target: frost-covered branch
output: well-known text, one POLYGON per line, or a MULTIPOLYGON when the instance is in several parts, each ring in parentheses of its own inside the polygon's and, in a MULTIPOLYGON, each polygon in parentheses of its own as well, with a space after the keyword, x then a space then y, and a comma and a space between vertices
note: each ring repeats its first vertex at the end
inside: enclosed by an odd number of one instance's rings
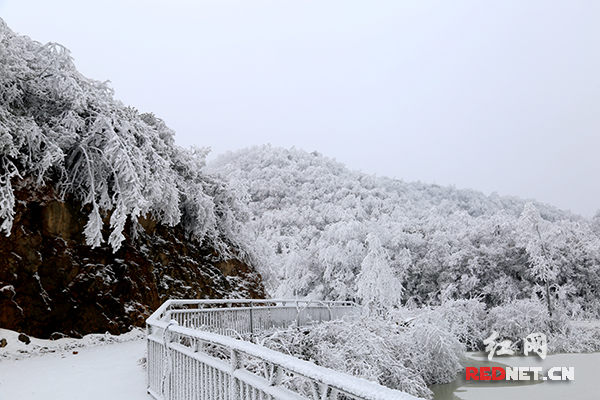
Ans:
POLYGON ((0 169, 0 229, 10 235, 14 210, 13 180, 32 177, 37 185, 51 184, 63 197, 70 196, 84 207, 89 205, 91 209, 84 232, 88 246, 99 246, 107 239, 102 236, 103 218, 110 215, 110 234, 107 240, 114 252, 119 249, 126 237, 125 228, 128 220, 135 225, 139 216, 150 217, 170 227, 182 223, 190 236, 201 242, 212 243, 226 254, 234 252, 231 247, 238 245, 237 252, 252 253, 239 230, 238 218, 243 218, 244 206, 228 194, 227 185, 203 174, 207 150, 190 151, 174 146, 173 133, 163 121, 151 114, 142 114, 114 99, 112 90, 105 83, 86 78, 77 71, 69 51, 56 43, 41 44, 14 33, 0 19, 0 169))

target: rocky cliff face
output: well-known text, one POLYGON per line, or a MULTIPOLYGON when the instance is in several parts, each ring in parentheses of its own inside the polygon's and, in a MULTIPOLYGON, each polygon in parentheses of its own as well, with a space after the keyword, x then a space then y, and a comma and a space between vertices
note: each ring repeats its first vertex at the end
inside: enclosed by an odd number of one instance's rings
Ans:
POLYGON ((86 245, 83 232, 87 217, 72 200, 58 201, 51 188, 35 189, 22 182, 15 192, 16 201, 15 216, 11 236, 0 236, 0 327, 43 338, 62 333, 71 336, 78 336, 93 332, 123 333, 135 326, 141 326, 152 311, 168 298, 219 298, 230 297, 262 298, 265 294, 259 275, 253 268, 241 260, 221 258, 211 247, 190 240, 181 227, 171 228, 156 224, 152 219, 141 218, 136 238, 131 237, 131 227, 127 227, 128 234, 123 246, 114 254, 108 244, 93 249, 86 245))

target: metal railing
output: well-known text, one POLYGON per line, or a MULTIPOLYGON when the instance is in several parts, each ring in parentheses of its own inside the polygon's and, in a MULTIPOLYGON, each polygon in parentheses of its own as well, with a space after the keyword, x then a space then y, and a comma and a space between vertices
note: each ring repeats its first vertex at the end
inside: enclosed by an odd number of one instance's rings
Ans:
POLYGON ((347 315, 359 315, 359 309, 353 302, 333 302, 290 300, 170 300, 161 306, 147 321, 147 363, 148 393, 158 400, 235 400, 239 399, 318 400, 352 399, 367 400, 405 400, 417 398, 402 392, 390 389, 369 381, 318 366, 314 364, 231 336, 249 336, 274 327, 300 326, 315 322, 337 319, 347 315))
POLYGON ((265 330, 275 328, 286 328, 293 325, 298 326, 304 326, 310 323, 340 319, 345 316, 359 313, 359 309, 354 302, 336 301, 277 300, 209 300, 171 301, 166 311, 169 318, 177 321, 179 325, 212 332, 228 336, 259 333, 265 330))

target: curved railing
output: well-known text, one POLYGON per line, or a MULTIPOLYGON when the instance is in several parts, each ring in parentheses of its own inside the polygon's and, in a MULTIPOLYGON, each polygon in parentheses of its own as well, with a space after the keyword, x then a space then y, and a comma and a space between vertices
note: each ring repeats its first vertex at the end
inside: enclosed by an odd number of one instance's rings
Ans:
POLYGON ((320 400, 337 399, 407 400, 416 398, 405 393, 387 388, 372 382, 335 371, 283 354, 235 337, 248 336, 276 327, 302 326, 314 321, 325 321, 359 314, 360 309, 353 302, 335 302, 292 300, 170 300, 161 306, 147 321, 147 359, 148 393, 158 400, 182 400, 193 399, 216 400, 261 399, 295 400, 306 399, 320 400))

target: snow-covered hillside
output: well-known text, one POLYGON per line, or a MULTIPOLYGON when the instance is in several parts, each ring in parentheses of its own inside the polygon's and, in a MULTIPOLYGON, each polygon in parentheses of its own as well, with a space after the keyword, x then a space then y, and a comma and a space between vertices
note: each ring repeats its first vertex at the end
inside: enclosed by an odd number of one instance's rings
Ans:
POLYGON ((234 185, 246 190, 253 217, 245 229, 257 237, 256 248, 261 254, 262 273, 272 293, 277 296, 308 296, 326 299, 358 298, 365 304, 388 306, 399 303, 436 304, 448 299, 481 298, 491 307, 515 299, 546 296, 545 283, 549 283, 550 297, 575 315, 584 309, 597 314, 600 286, 600 239, 592 229, 591 221, 538 202, 494 194, 486 196, 480 192, 420 183, 408 183, 349 170, 343 165, 316 152, 310 153, 301 150, 276 148, 267 145, 228 153, 219 157, 207 166, 207 171, 218 174, 234 185), (529 201, 528 212, 522 213, 529 201))

